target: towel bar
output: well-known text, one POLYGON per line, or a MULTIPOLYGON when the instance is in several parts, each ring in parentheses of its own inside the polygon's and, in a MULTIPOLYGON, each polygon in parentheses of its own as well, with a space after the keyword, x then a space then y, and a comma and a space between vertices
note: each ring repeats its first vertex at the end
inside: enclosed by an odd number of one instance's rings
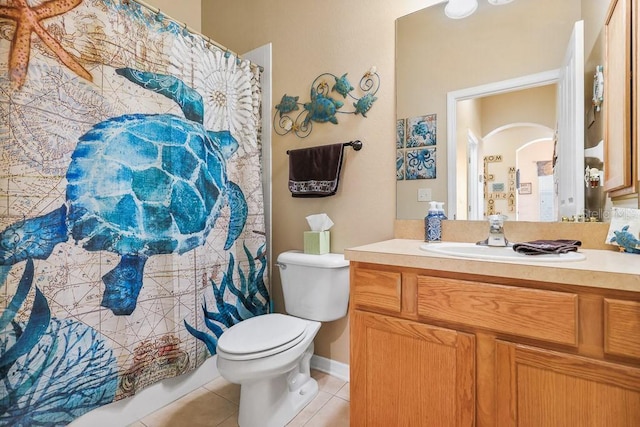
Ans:
MULTIPOLYGON (((352 147, 354 150, 355 151, 359 151, 362 149, 363 145, 363 143, 359 140, 355 140, 349 142, 343 143, 343 146, 347 147, 348 146, 352 147)), ((289 154, 291 150, 287 150, 285 154, 289 154)))

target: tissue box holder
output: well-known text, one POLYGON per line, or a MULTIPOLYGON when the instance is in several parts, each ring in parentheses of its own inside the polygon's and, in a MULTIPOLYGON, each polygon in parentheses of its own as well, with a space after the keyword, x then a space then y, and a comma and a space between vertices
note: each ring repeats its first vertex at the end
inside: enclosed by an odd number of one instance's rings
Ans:
POLYGON ((313 231, 304 231, 304 253, 310 254, 314 254, 319 255, 329 253, 330 249, 330 231, 323 231, 319 232, 313 231))

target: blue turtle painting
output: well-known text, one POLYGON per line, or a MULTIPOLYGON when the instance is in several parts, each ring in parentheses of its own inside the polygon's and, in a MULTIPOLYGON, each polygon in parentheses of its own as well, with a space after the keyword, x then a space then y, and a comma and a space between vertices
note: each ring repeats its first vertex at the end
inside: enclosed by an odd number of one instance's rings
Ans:
POLYGON ((208 131, 203 126, 204 107, 201 95, 176 77, 122 68, 115 72, 141 87, 165 96, 179 105, 185 117, 172 114, 129 114, 111 118, 99 123, 79 138, 66 174, 67 183, 65 203, 57 209, 42 216, 22 220, 9 226, 0 233, 0 265, 12 265, 29 258, 45 259, 50 256, 55 246, 71 238, 88 251, 108 251, 120 255, 120 263, 102 277, 105 287, 101 304, 117 315, 129 315, 134 311, 142 284, 144 266, 149 257, 157 254, 184 253, 204 244, 223 207, 229 205, 230 215, 225 250, 229 250, 243 230, 247 218, 248 208, 242 189, 227 178, 226 161, 237 151, 238 143, 229 131, 208 131))
POLYGON ((619 230, 613 231, 614 235, 611 239, 611 243, 617 243, 620 247, 624 249, 624 252, 640 254, 640 240, 634 237, 632 233, 629 232, 629 225, 626 225, 619 230))

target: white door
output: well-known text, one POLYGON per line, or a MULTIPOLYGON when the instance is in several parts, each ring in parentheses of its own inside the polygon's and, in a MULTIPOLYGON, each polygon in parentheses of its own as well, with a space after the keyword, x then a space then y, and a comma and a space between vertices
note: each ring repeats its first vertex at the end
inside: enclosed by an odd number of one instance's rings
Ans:
POLYGON ((557 213, 555 217, 559 219, 564 216, 568 217, 584 214, 584 195, 585 191, 583 183, 584 146, 584 21, 577 21, 575 25, 560 71, 560 78, 558 86, 557 121, 558 125, 557 134, 556 153, 557 159, 554 170, 554 181, 557 193, 557 213))
POLYGON ((481 140, 476 137, 470 129, 468 132, 468 181, 467 185, 468 203, 468 220, 482 220, 484 217, 484 183, 483 174, 484 170, 481 172, 479 166, 481 157, 481 140))

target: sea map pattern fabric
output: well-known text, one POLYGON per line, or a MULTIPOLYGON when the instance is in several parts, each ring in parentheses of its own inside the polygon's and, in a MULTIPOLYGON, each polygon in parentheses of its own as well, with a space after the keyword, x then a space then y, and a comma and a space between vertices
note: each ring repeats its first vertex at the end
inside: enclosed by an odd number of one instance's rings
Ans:
POLYGON ((266 244, 261 177, 260 68, 212 45, 208 40, 161 14, 130 0, 0 0, 0 279, 0 426, 65 425, 94 408, 130 396, 154 382, 193 370, 215 351, 218 337, 233 324, 268 311, 266 244))

